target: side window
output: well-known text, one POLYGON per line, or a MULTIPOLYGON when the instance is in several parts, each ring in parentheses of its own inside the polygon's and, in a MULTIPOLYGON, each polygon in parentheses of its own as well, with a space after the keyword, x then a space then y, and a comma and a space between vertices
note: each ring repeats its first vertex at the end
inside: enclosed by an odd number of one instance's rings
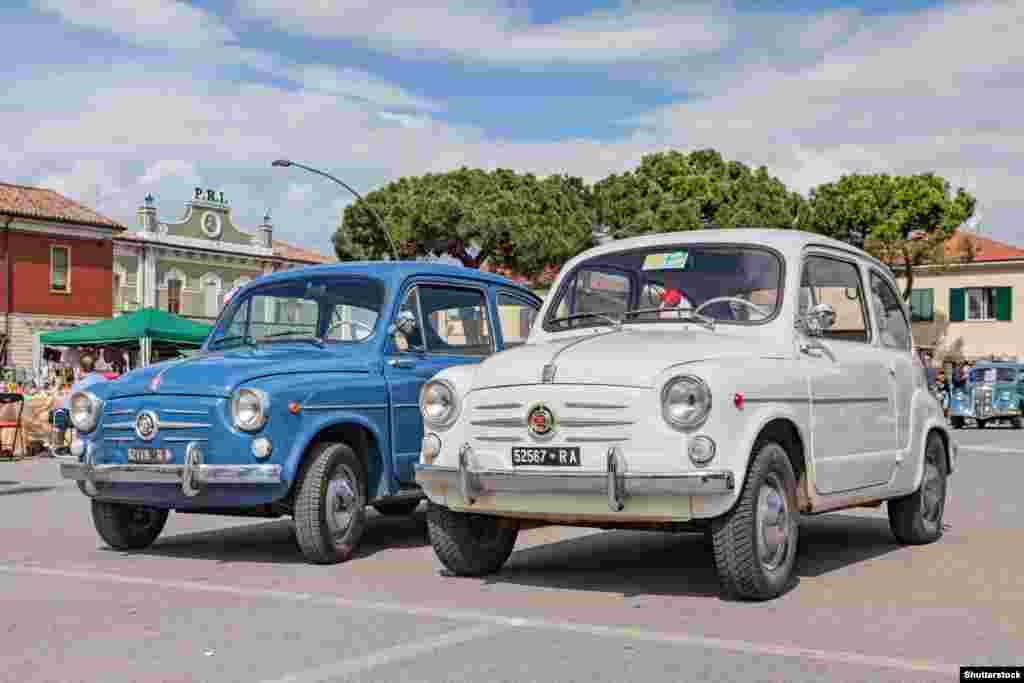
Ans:
POLYGON ((485 295, 481 290, 465 288, 423 285, 418 288, 424 323, 423 328, 427 351, 434 353, 482 356, 490 355, 494 351, 493 336, 490 328, 485 295))
POLYGON ((821 256, 808 256, 805 261, 802 276, 801 289, 808 289, 808 294, 801 293, 800 309, 806 313, 805 305, 828 304, 835 310, 836 318, 834 326, 822 334, 824 338, 846 341, 869 342, 870 338, 865 311, 863 289, 858 268, 852 263, 838 259, 821 256))
POLYGON ((537 308, 522 299, 499 292, 497 296, 498 312, 498 317, 501 325, 505 348, 509 348, 525 344, 535 318, 538 312, 537 308))
MULTIPOLYGON (((631 293, 631 282, 628 276, 618 272, 593 269, 586 269, 577 272, 570 283, 562 291, 562 297, 554 308, 550 318, 555 319, 583 313, 603 313, 616 318, 628 310, 631 293)), ((559 330, 603 324, 596 318, 583 318, 553 323, 550 329, 559 330)))
POLYGON ((910 328, 897 295, 888 282, 872 271, 870 277, 872 304, 878 324, 881 343, 886 347, 904 350, 910 350, 911 340, 910 328))
POLYGON ((399 315, 406 313, 411 313, 416 322, 416 329, 409 337, 397 332, 394 335, 394 342, 395 346, 398 350, 403 352, 412 349, 424 350, 422 331, 423 327, 420 315, 418 287, 412 287, 408 292, 399 309, 399 315))

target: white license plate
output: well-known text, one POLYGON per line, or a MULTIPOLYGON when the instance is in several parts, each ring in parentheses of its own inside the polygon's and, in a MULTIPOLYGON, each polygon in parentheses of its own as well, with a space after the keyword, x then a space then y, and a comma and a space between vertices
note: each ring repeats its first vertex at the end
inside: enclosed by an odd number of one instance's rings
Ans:
POLYGON ((512 465, 517 466, 577 467, 581 467, 580 447, 514 447, 511 449, 512 465))
POLYGON ((171 462, 172 456, 170 449, 160 448, 129 448, 127 454, 128 462, 135 464, 165 464, 171 462))

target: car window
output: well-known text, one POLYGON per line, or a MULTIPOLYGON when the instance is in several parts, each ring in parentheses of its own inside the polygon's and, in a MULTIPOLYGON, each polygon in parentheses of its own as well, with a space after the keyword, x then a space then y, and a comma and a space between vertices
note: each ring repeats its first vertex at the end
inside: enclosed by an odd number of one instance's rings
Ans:
POLYGON ((538 312, 538 308, 520 298, 499 292, 497 296, 498 315, 505 347, 509 348, 521 345, 526 342, 531 328, 538 312))
MULTIPOLYGON (((562 289, 562 295, 550 318, 555 319, 583 313, 604 313, 617 318, 629 308, 631 282, 628 276, 618 272, 595 269, 582 269, 573 276, 572 282, 562 289)), ((583 318, 555 324, 556 329, 565 329, 603 324, 597 319, 583 318)))
POLYGON ((427 352, 482 356, 490 355, 494 349, 484 292, 476 289, 429 285, 418 286, 420 304, 425 325, 424 334, 427 352))
POLYGON ((886 347, 903 350, 909 350, 911 346, 911 332, 898 296, 888 282, 873 271, 870 276, 872 303, 878 325, 881 343, 886 347))
POLYGON ((835 323, 830 329, 823 331, 822 337, 843 341, 866 342, 870 341, 870 333, 867 326, 860 272, 856 265, 848 261, 822 256, 810 256, 805 259, 801 283, 801 287, 809 289, 809 295, 801 295, 799 304, 800 314, 806 314, 813 304, 829 304, 836 313, 835 323))

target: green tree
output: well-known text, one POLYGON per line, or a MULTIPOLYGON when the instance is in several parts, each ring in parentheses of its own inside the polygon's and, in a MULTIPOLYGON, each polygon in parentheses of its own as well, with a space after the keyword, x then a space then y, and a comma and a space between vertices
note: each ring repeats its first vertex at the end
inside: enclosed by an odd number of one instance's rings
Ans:
POLYGON ((598 222, 608 227, 613 237, 620 238, 643 234, 690 230, 712 227, 728 228, 745 227, 794 228, 805 201, 800 195, 789 190, 782 181, 770 175, 764 166, 753 169, 739 162, 724 160, 716 150, 704 149, 685 154, 677 151, 669 151, 644 156, 637 169, 618 175, 611 175, 594 186, 594 200, 598 222))
MULTIPOLYGON (((365 201, 376 209, 391 231, 403 260, 430 253, 448 253, 470 268, 486 265, 497 271, 524 274, 547 273, 591 244, 593 216, 590 206, 590 190, 578 177, 550 176, 543 179, 505 169, 490 171, 462 168, 448 173, 401 178, 366 196, 365 201)), ((334 235, 335 249, 340 260, 379 259, 389 252, 387 242, 372 214, 358 201, 345 209, 341 225, 334 235)))
POLYGON ((811 191, 807 209, 802 218, 801 227, 852 243, 877 257, 896 271, 901 270, 906 283, 903 295, 908 301, 913 287, 914 267, 926 264, 944 264, 974 258, 969 240, 966 251, 951 256, 946 254, 945 243, 974 214, 976 199, 961 187, 954 193, 949 182, 933 172, 908 176, 892 176, 885 174, 844 176, 838 181, 821 185, 811 191))

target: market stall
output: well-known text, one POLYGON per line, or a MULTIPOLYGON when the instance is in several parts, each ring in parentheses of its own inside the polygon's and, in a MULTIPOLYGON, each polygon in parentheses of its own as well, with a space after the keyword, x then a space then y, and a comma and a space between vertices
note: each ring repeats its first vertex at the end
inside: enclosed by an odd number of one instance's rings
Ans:
MULTIPOLYGON (((210 326, 194 322, 171 313, 151 308, 92 324, 41 335, 40 340, 44 347, 58 347, 68 349, 122 349, 136 352, 141 366, 182 355, 186 350, 199 348, 209 334, 210 326)), ((32 444, 51 446, 56 433, 50 422, 50 411, 62 406, 71 383, 67 381, 59 381, 45 388, 28 389, 15 385, 4 387, 5 391, 23 393, 25 400, 21 420, 22 437, 18 439, 15 455, 22 455, 33 450, 32 444)), ((0 423, 16 421, 21 406, 13 403, 0 405, 0 423)), ((3 429, 0 451, 13 448, 14 429, 3 429)))

